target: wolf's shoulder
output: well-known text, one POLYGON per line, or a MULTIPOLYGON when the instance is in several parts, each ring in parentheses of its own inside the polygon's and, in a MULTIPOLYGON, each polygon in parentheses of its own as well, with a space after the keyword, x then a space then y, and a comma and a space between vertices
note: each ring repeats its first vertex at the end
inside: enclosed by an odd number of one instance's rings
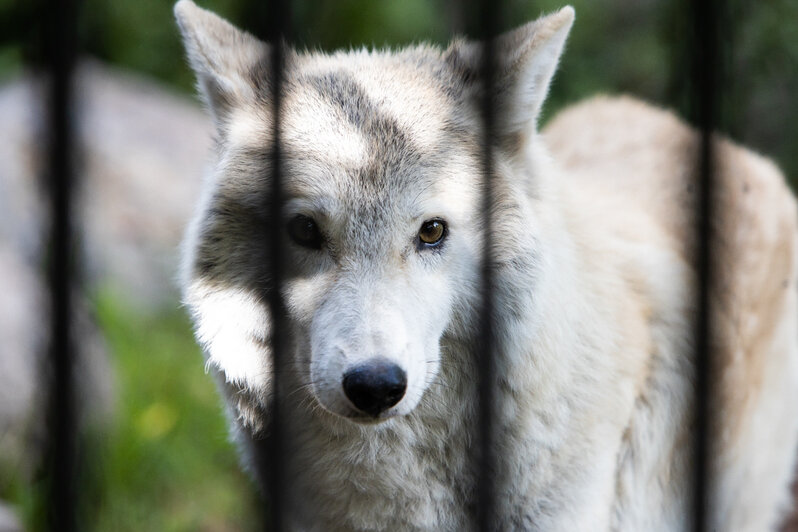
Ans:
MULTIPOLYGON (((696 130, 672 112, 628 96, 598 96, 569 107, 555 116, 543 131, 551 154, 573 182, 568 186, 590 185, 603 187, 608 193, 624 196, 653 216, 676 240, 686 243, 683 251, 688 252, 693 235, 698 154, 700 139, 696 130)), ((742 254, 773 253, 794 254, 798 217, 795 200, 781 171, 771 160, 720 135, 714 135, 716 232, 724 242, 722 253, 729 258, 742 254)))

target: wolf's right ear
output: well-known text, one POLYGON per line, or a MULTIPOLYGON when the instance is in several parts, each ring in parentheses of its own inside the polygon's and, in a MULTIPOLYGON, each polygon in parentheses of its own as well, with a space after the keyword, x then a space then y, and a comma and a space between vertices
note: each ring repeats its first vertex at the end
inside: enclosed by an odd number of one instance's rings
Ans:
MULTIPOLYGON (((574 10, 569 6, 499 36, 494 41, 493 59, 494 83, 493 89, 494 95, 497 133, 500 138, 509 138, 535 129, 537 119, 574 19, 574 10)), ((484 46, 479 41, 454 41, 446 52, 445 58, 467 95, 481 95, 484 46)))
POLYGON ((199 8, 190 0, 180 0, 175 4, 174 11, 178 25, 181 31, 189 62, 196 75, 200 92, 213 115, 217 128, 221 125, 232 107, 255 98, 258 81, 252 78, 264 69, 255 68, 268 60, 269 46, 209 11, 199 8))

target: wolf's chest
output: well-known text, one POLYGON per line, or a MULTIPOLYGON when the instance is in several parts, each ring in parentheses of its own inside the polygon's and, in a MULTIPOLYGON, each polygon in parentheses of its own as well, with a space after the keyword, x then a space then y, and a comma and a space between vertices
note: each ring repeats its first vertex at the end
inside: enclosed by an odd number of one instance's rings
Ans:
POLYGON ((297 517, 305 523, 297 523, 300 529, 313 529, 325 522, 324 529, 416 530, 447 530, 462 529, 470 518, 468 503, 473 477, 464 438, 452 438, 447 441, 419 442, 419 436, 399 431, 390 431, 377 440, 346 441, 320 440, 303 448, 295 469, 297 517))

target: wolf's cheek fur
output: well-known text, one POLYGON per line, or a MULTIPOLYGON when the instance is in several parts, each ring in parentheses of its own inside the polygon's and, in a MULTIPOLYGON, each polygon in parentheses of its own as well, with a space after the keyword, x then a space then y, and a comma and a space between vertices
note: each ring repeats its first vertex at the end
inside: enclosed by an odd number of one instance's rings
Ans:
POLYGON ((187 291, 186 301, 194 318, 196 336, 203 347, 207 358, 206 365, 215 367, 223 372, 226 381, 235 385, 245 387, 262 396, 267 394, 271 385, 272 373, 269 352, 267 347, 270 333, 270 321, 268 312, 255 293, 240 287, 228 286, 218 286, 208 281, 199 279, 192 283, 187 291))

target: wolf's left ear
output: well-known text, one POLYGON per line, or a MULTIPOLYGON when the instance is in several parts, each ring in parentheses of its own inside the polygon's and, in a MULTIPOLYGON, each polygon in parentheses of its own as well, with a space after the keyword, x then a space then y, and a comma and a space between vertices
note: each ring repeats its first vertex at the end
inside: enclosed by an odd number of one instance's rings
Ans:
POLYGON ((256 81, 253 77, 259 69, 255 68, 268 58, 269 46, 209 11, 199 8, 190 0, 180 0, 175 4, 174 11, 183 39, 190 64, 196 75, 200 92, 213 114, 217 126, 221 125, 232 107, 246 101, 252 101, 256 94, 256 81))
MULTIPOLYGON (((503 34, 494 40, 494 88, 498 134, 504 136, 510 136, 525 132, 534 128, 567 37, 574 20, 574 9, 567 5, 558 11, 503 34)), ((478 83, 482 59, 482 46, 479 42, 455 41, 446 52, 446 60, 462 78, 472 83, 478 83)))

